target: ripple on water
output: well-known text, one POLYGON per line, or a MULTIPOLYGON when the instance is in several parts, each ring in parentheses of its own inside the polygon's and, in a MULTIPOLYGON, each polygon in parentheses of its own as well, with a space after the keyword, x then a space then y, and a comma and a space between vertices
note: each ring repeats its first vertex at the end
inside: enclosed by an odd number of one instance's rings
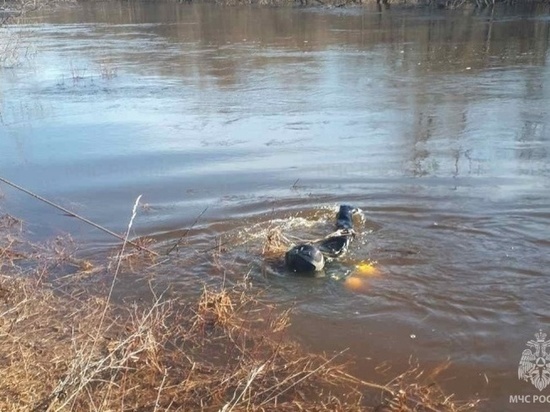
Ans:
MULTIPOLYGON (((175 295, 187 300, 199 293, 204 282, 237 281, 248 275, 265 297, 284 306, 293 306, 293 335, 317 351, 340 351, 347 346, 356 357, 356 373, 370 379, 381 360, 391 359, 395 375, 412 354, 429 367, 450 358, 453 365, 443 383, 460 397, 489 397, 487 410, 509 410, 508 396, 526 388, 516 378, 517 362, 526 340, 549 323, 547 279, 550 262, 548 228, 550 218, 549 165, 548 18, 542 15, 498 8, 490 18, 482 10, 467 15, 423 10, 315 9, 216 8, 209 5, 165 3, 89 4, 38 17, 34 24, 21 26, 21 41, 36 44, 37 53, 25 64, 0 71, 1 174, 118 232, 124 232, 134 199, 142 193, 144 205, 135 222, 135 234, 153 237, 162 251, 180 242, 170 261, 155 268, 155 281, 169 285, 175 295), (295 239, 315 239, 331 232, 338 203, 350 203, 365 210, 365 222, 356 222, 360 234, 347 256, 317 278, 291 277, 284 270, 281 251, 264 258, 261 250, 270 231, 295 239), (373 260, 380 276, 358 277, 356 265, 373 260)), ((117 245, 109 239, 4 187, 2 205, 27 221, 36 240, 51 237, 63 229, 92 247, 89 254, 106 255, 117 245)), ((129 281, 125 293, 139 294, 142 286, 129 281)))

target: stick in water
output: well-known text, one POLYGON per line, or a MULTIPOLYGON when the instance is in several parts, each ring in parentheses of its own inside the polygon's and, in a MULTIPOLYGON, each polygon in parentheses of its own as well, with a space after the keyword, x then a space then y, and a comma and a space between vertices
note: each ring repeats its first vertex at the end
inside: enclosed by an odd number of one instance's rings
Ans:
POLYGON ((145 250, 155 256, 159 256, 158 253, 147 248, 139 245, 132 241, 126 239, 122 236, 116 233, 73 212, 26 189, 0 176, 0 181, 37 199, 57 209, 62 211, 68 215, 88 224, 123 241, 128 243, 141 250, 145 250))
POLYGON ((178 240, 167 252, 166 255, 168 255, 175 249, 179 246, 179 244, 188 234, 197 223, 204 213, 208 210, 208 206, 206 206, 204 210, 200 213, 192 224, 187 230, 178 240))

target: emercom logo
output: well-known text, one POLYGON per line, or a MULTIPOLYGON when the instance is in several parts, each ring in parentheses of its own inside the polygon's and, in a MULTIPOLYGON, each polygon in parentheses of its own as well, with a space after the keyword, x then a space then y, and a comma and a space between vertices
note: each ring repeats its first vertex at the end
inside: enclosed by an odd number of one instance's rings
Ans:
POLYGON ((529 340, 526 344, 527 347, 532 349, 525 349, 522 353, 518 369, 518 378, 527 382, 531 382, 540 392, 550 384, 550 354, 547 353, 547 349, 550 345, 550 340, 546 340, 547 334, 540 330, 535 335, 536 340, 529 340))

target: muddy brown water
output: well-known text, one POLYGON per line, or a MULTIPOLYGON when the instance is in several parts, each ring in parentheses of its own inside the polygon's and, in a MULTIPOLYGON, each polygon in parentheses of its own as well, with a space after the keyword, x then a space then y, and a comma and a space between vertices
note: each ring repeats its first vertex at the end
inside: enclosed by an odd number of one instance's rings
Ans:
MULTIPOLYGON (((549 237, 550 209, 550 20, 548 8, 444 11, 364 8, 335 9, 247 8, 168 4, 98 3, 63 9, 36 17, 0 34, 19 45, 17 54, 4 55, 0 75, 0 174, 120 233, 125 229, 135 197, 144 194, 134 233, 156 238, 158 250, 165 250, 184 234, 204 207, 209 207, 177 252, 178 259, 157 272, 157 281, 168 283, 179 296, 193 298, 205 282, 219 282, 221 265, 235 282, 246 273, 267 298, 283 307, 294 305, 292 335, 313 350, 333 352, 346 348, 355 359, 354 372, 364 378, 383 381, 405 369, 410 356, 427 369, 449 359, 451 366, 440 379, 445 389, 461 398, 483 398, 485 411, 541 411, 550 409, 550 397, 534 403, 534 395, 550 395, 550 386, 541 391, 518 377, 518 365, 526 343, 540 329, 550 334, 549 237), (356 224, 360 234, 347 259, 331 267, 325 278, 290 278, 275 261, 261 261, 258 244, 267 227, 278 227, 286 234, 312 238, 328 233, 338 203, 349 203, 364 209, 365 220, 356 224), (347 288, 343 279, 361 260, 376 260, 381 276, 363 279, 359 290, 347 288), (228 242, 216 268, 209 251, 219 240, 228 242), (384 377, 374 370, 383 362, 391 369, 384 377), (521 404, 509 402, 512 395, 528 395, 521 404)), ((27 220, 32 236, 44 239, 66 231, 85 244, 88 256, 100 256, 111 251, 117 241, 3 185, 3 208, 27 220)), ((129 284, 127 295, 139 293, 129 284)))

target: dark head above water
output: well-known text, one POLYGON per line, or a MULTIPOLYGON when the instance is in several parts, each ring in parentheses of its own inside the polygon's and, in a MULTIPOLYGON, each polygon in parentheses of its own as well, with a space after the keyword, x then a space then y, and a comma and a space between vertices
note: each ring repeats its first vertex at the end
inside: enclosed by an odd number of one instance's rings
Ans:
POLYGON ((309 273, 322 270, 324 266, 324 257, 318 248, 311 244, 302 244, 294 247, 287 251, 285 257, 285 263, 290 270, 296 273, 309 273))

